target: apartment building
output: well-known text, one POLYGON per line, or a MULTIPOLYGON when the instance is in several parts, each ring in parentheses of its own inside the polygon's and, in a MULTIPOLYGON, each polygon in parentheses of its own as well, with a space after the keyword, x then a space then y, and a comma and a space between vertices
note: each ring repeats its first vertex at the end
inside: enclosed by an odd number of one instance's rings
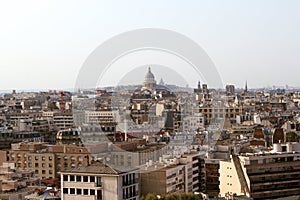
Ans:
POLYGON ((118 111, 106 110, 102 110, 104 111, 86 111, 85 114, 85 122, 90 125, 99 125, 104 128, 103 129, 102 131, 108 132, 109 131, 115 131, 115 128, 120 117, 118 111))
POLYGON ((230 161, 220 161, 220 193, 222 197, 235 194, 240 195, 246 195, 255 199, 273 199, 290 197, 291 198, 295 198, 300 197, 300 152, 300 143, 295 143, 293 144, 278 144, 275 147, 273 152, 269 153, 250 154, 242 155, 232 155, 230 161))
POLYGON ((30 168, 30 169, 34 170, 35 174, 42 179, 58 177, 58 172, 62 170, 68 170, 83 166, 87 166, 92 159, 93 158, 85 147, 73 145, 49 145, 48 143, 36 142, 30 142, 28 143, 24 143, 12 144, 12 149, 8 153, 8 160, 15 163, 17 168, 22 169, 30 168))
POLYGON ((184 117, 182 121, 183 128, 183 132, 195 131, 204 129, 204 117, 202 113, 196 113, 192 115, 184 117))
POLYGON ((72 128, 74 125, 73 114, 71 113, 54 113, 53 116, 53 120, 54 124, 59 130, 61 129, 72 128))
POLYGON ((202 158, 200 161, 201 168, 200 177, 200 191, 203 195, 204 196, 208 198, 214 198, 219 196, 219 183, 220 185, 219 176, 219 163, 220 159, 202 158))
POLYGON ((167 165, 163 163, 147 163, 147 165, 142 167, 141 174, 141 191, 142 195, 146 195, 149 193, 160 195, 174 193, 180 193, 199 192, 199 173, 200 169, 199 156, 198 152, 192 152, 194 153, 184 154, 178 159, 174 159, 174 163, 167 165))
POLYGON ((80 167, 72 170, 64 171, 60 172, 61 178, 61 183, 62 193, 61 195, 63 200, 93 200, 112 199, 119 200, 123 199, 130 200, 139 200, 140 191, 140 178, 138 169, 133 169, 129 171, 124 172, 116 170, 111 167, 99 162, 94 162, 88 166, 84 167, 80 167))
POLYGON ((211 121, 212 119, 223 118, 236 118, 236 117, 244 112, 244 109, 241 107, 230 107, 220 106, 216 107, 210 106, 199 107, 199 112, 203 114, 205 117, 206 123, 212 122, 211 121))

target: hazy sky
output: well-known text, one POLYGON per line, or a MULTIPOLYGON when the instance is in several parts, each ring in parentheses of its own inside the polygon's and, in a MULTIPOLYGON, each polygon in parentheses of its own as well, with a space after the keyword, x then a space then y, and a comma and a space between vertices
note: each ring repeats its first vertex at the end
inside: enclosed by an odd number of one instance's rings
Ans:
POLYGON ((183 34, 194 40, 204 49, 214 62, 225 84, 232 83, 239 87, 243 87, 247 79, 249 87, 257 87, 287 84, 293 86, 300 86, 300 79, 298 74, 300 63, 300 1, 285 0, 279 1, 274 0, 224 1, 198 1, 155 0, 147 1, 136 0, 79 1, 55 1, 28 0, 24 1, 0 1, 0 89, 15 89, 19 90, 34 88, 73 88, 79 70, 82 64, 91 52, 103 42, 115 35, 138 28, 160 28, 172 30, 183 34))

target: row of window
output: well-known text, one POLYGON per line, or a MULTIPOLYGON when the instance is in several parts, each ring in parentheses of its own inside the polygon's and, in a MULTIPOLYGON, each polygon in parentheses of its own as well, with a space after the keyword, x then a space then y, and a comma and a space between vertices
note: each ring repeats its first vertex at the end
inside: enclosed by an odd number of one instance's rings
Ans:
MULTIPOLYGON (((53 167, 53 164, 52 163, 48 163, 48 167, 51 168, 53 167)), ((46 163, 42 163, 41 166, 42 167, 47 167, 47 164, 46 163)), ((35 168, 36 167, 40 167, 39 164, 40 163, 34 163, 35 168)), ((28 165, 28 167, 32 167, 33 166, 31 162, 29 162, 28 165)))
MULTIPOLYGON (((75 161, 76 159, 76 157, 72 156, 70 157, 71 161, 75 161)), ((77 157, 78 162, 79 161, 83 161, 83 159, 80 155, 79 157, 77 157)), ((68 156, 64 156, 63 158, 64 160, 68 160, 70 158, 68 156)), ((62 158, 59 156, 56 158, 59 160, 62 158)))
POLYGON ((133 172, 133 174, 128 174, 122 177, 123 186, 125 186, 130 185, 135 183, 136 181, 135 180, 136 176, 133 172))
POLYGON ((123 198, 126 199, 133 197, 139 194, 138 193, 136 190, 136 187, 134 186, 132 187, 123 188, 123 198))
MULTIPOLYGON (((48 174, 53 174, 53 170, 48 170, 48 174)), ((42 174, 46 174, 47 170, 42 170, 42 174)), ((39 170, 35 170, 35 174, 39 174, 39 170)))
POLYGON ((63 181, 74 182, 80 182, 93 183, 97 183, 97 186, 101 186, 101 177, 97 176, 83 176, 77 175, 79 176, 75 175, 63 175, 63 181))
MULTIPOLYGON (((33 157, 34 157, 35 160, 38 161, 40 156, 32 156, 28 156, 28 160, 32 160, 33 157)), ((46 160, 46 156, 42 156, 41 158, 44 162, 46 160)), ((52 161, 53 157, 52 156, 48 156, 48 160, 51 161, 52 161)), ((23 157, 22 156, 21 154, 17 154, 17 157, 19 158, 23 157)), ((15 154, 11 154, 11 158, 15 158, 15 154)), ((24 159, 25 158, 27 157, 27 154, 23 154, 24 159)))
POLYGON ((101 190, 89 189, 73 188, 63 188, 63 194, 80 195, 86 195, 93 196, 97 195, 97 199, 102 199, 102 192, 101 190))

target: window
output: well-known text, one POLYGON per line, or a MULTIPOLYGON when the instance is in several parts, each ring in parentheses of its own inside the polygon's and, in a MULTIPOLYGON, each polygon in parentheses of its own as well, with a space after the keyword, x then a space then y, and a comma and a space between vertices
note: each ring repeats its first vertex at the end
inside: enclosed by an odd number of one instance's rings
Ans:
POLYGON ((49 170, 49 174, 53 174, 53 171, 51 170, 49 170))
POLYGON ((48 157, 49 161, 52 161, 52 156, 50 156, 48 157))
POLYGON ((84 195, 88 195, 88 189, 83 189, 83 193, 84 195))
POLYGON ((102 191, 101 190, 97 190, 97 200, 101 200, 102 198, 102 191))
POLYGON ((46 171, 44 170, 42 170, 42 174, 46 174, 46 171))
POLYGON ((76 176, 76 180, 77 182, 81 182, 81 176, 76 176))
POLYGON ((38 174, 39 172, 39 170, 35 170, 35 174, 38 174))
POLYGON ((68 188, 63 188, 63 194, 68 194, 68 188))
POLYGON ((68 181, 68 175, 63 175, 63 181, 68 181))
POLYGON ((90 176, 90 182, 95 182, 95 177, 94 176, 90 176))
POLYGON ((75 194, 75 188, 70 188, 70 194, 75 194))
POLYGON ((42 167, 45 167, 47 165, 44 163, 42 163, 42 167))
POLYGON ((35 156, 35 160, 38 161, 38 156, 35 156))
POLYGON ((32 160, 32 157, 30 156, 28 156, 28 160, 32 160))
POLYGON ((39 167, 39 164, 37 163, 35 163, 35 167, 39 167))
POLYGON ((77 189, 77 195, 81 195, 82 193, 82 189, 77 189))
POLYGON ((83 182, 88 182, 88 176, 83 176, 83 182))
POLYGON ((52 168, 53 166, 53 164, 51 163, 49 163, 49 167, 52 168))
POLYGON ((74 175, 70 175, 70 181, 74 182, 75 180, 75 176, 74 175))
POLYGON ((90 195, 95 195, 95 190, 93 189, 90 190, 90 195))
POLYGON ((42 156, 42 160, 45 161, 46 157, 44 156, 42 156))
POLYGON ((32 167, 32 163, 28 163, 28 167, 32 168, 30 167, 32 167))
POLYGON ((97 177, 97 184, 96 182, 97 186, 97 187, 101 187, 102 185, 101 181, 101 177, 97 177))

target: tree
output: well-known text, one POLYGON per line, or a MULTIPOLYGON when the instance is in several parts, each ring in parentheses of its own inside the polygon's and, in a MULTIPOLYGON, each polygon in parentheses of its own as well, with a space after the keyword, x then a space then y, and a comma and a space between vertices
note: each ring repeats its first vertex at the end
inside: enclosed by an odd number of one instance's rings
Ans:
POLYGON ((174 194, 160 195, 148 194, 144 197, 143 195, 141 198, 141 200, 198 200, 202 199, 201 196, 192 193, 186 194, 187 193, 183 193, 179 194, 174 194))

